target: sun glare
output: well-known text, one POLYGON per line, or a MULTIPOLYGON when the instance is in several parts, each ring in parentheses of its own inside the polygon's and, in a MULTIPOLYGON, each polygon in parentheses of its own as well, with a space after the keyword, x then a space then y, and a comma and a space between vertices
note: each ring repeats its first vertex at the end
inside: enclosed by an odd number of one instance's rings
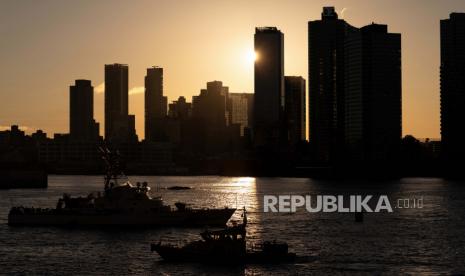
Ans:
POLYGON ((251 49, 252 50, 248 50, 245 54, 245 58, 247 63, 249 64, 253 64, 257 59, 257 55, 255 51, 251 49))

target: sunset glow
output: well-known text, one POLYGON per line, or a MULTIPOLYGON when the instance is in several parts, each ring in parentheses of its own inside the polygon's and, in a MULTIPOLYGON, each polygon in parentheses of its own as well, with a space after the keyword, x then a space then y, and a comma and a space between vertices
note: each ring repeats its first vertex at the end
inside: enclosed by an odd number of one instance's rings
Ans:
MULTIPOLYGON (((41 127, 50 137, 55 133, 66 133, 68 129, 68 89, 74 80, 79 78, 90 79, 98 92, 104 80, 103 65, 116 62, 129 64, 129 89, 143 87, 146 68, 155 65, 162 66, 166 71, 164 81, 165 92, 169 102, 184 94, 189 101, 208 80, 221 80, 234 91, 254 92, 253 62, 257 57, 253 52, 253 36, 255 26, 275 25, 285 34, 285 74, 308 78, 307 22, 321 17, 321 7, 329 3, 317 1, 296 1, 290 4, 286 1, 241 1, 237 2, 197 1, 149 1, 141 0, 136 3, 107 1, 91 2, 75 2, 43 1, 24 4, 8 1, 4 2, 0 11, 0 31, 2 35, 2 49, 0 56, 3 65, 0 69, 0 102, 9 104, 0 108, 0 125, 18 124, 27 127, 29 132, 41 127), (106 15, 109 9, 120 15, 118 21, 106 15)), ((403 135, 412 134, 417 137, 439 137, 439 20, 447 17, 452 10, 465 10, 464 1, 431 2, 417 1, 354 2, 334 1, 332 5, 343 14, 345 20, 356 27, 364 26, 372 22, 388 24, 390 32, 402 33, 402 73, 403 135), (412 19, 410 10, 415 10, 416 18, 412 19)), ((143 119, 143 94, 140 89, 135 89, 131 95, 130 109, 136 116, 136 126, 139 136, 144 138, 143 119)), ((95 119, 103 126, 102 94, 96 93, 95 106, 95 119)))
POLYGON ((248 50, 246 53, 245 57, 247 65, 253 64, 257 59, 258 57, 257 53, 252 50, 248 50))

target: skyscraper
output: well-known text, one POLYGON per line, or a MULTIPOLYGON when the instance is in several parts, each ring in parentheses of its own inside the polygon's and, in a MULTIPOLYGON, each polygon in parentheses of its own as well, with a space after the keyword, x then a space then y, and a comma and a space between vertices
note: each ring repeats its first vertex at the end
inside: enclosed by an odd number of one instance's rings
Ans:
POLYGON ((347 33, 356 31, 358 30, 339 18, 333 7, 324 7, 322 13, 321 20, 317 20, 308 22, 308 39, 309 75, 308 79, 309 83, 309 114, 310 142, 315 150, 317 160, 321 162, 331 163, 336 161, 343 156, 344 140, 344 124, 345 120, 344 101, 344 76, 345 72, 344 65, 344 44, 347 33))
POLYGON ((173 119, 179 119, 183 120, 188 118, 191 117, 192 111, 192 104, 187 102, 186 101, 185 97, 181 96, 180 96, 177 101, 173 101, 173 103, 169 104, 169 117, 173 119))
POLYGON ((163 68, 157 67, 147 68, 147 74, 145 78, 145 139, 150 141, 161 140, 163 136, 163 120, 167 114, 167 97, 163 96, 163 68))
POLYGON ((275 145, 279 142, 284 104, 284 34, 275 27, 258 27, 255 32, 254 41, 255 52, 257 55, 257 60, 255 61, 254 80, 254 143, 256 146, 275 145))
POLYGON ((207 89, 202 89, 200 95, 193 97, 192 110, 192 115, 194 118, 203 120, 209 128, 226 127, 226 97, 224 92, 228 89, 223 86, 221 81, 213 81, 211 82, 207 82, 207 89))
POLYGON ((239 140, 240 130, 238 125, 227 125, 227 114, 226 103, 228 102, 227 95, 229 95, 228 88, 224 86, 221 81, 213 81, 207 83, 207 89, 202 89, 200 95, 193 97, 192 104, 192 118, 189 122, 188 130, 185 132, 191 141, 189 141, 191 150, 212 156, 217 156, 222 155, 236 146, 239 140))
POLYGON ((120 142, 124 142, 137 140, 134 125, 134 116, 129 116, 128 111, 128 66, 123 64, 107 64, 105 67, 105 139, 109 141, 120 142))
POLYGON ((401 35, 396 33, 388 33, 387 25, 372 24, 362 27, 359 31, 348 34, 346 38, 345 49, 345 129, 346 153, 351 161, 377 163, 397 160, 399 152, 402 133, 401 100, 401 35))
POLYGON ((185 141, 193 139, 189 134, 189 128, 192 122, 190 120, 192 113, 192 104, 187 102, 185 97, 180 96, 177 101, 173 101, 169 106, 168 117, 164 121, 164 132, 168 140, 174 144, 181 145, 181 149, 190 143, 185 141))
POLYGON ((306 83, 304 78, 300 76, 285 76, 285 113, 286 127, 288 140, 291 145, 294 145, 299 142, 306 140, 306 98, 305 94, 306 90, 306 83))
POLYGON ((440 79, 441 115, 441 136, 443 156, 452 163, 455 161, 465 159, 465 144, 463 140, 465 133, 464 121, 465 117, 465 13, 451 13, 449 19, 440 20, 441 46, 440 79))
POLYGON ((99 138, 99 125, 94 121, 93 114, 93 95, 94 91, 90 80, 79 79, 75 81, 75 85, 70 87, 70 135, 72 139, 81 140, 91 140, 99 138))

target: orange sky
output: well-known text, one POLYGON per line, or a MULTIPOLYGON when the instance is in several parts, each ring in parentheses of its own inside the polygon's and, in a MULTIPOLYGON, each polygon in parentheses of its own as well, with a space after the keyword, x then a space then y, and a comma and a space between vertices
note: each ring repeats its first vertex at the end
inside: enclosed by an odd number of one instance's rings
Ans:
MULTIPOLYGON (((246 1, 187 0, 167 1, 35 1, 0 1, 0 129, 15 123, 23 126, 29 132, 39 128, 43 129, 49 134, 68 131, 69 86, 78 78, 91 79, 95 88, 102 84, 104 77, 104 64, 117 62, 129 64, 130 90, 130 112, 136 115, 138 137, 143 138, 143 82, 146 68, 156 64, 164 68, 165 92, 171 102, 182 94, 190 100, 209 80, 220 80, 234 92, 253 92, 253 63, 249 58, 253 45, 254 26, 276 26, 285 34, 285 75, 300 75, 307 79, 307 21, 319 19, 322 6, 335 6, 340 15, 357 28, 372 22, 388 24, 390 32, 402 33, 403 93, 403 133, 421 137, 439 137, 439 20, 445 18, 453 11, 465 11, 465 1, 246 1)), ((101 124, 103 134, 103 93, 95 93, 95 117, 101 124)))

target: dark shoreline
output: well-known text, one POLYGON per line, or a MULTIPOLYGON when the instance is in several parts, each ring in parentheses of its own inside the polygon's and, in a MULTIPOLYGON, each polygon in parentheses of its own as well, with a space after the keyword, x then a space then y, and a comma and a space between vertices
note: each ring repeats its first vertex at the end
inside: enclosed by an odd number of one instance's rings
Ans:
MULTIPOLYGON (((212 166, 202 164, 193 168, 166 167, 162 168, 153 166, 128 166, 125 171, 128 176, 210 176, 237 177, 276 177, 299 178, 310 178, 318 180, 327 180, 336 182, 361 181, 386 181, 395 180, 403 178, 440 178, 461 181, 465 181, 465 174, 462 173, 460 166, 445 169, 440 167, 427 166, 422 168, 416 167, 415 169, 384 166, 364 166, 357 167, 353 166, 339 167, 320 166, 294 167, 282 167, 277 164, 273 164, 266 166, 262 164, 252 164, 246 162, 241 164, 236 163, 231 166, 226 163, 217 163, 212 166)), ((3 180, 0 185, 0 189, 47 188, 48 183, 48 175, 83 175, 96 176, 103 175, 103 170, 98 166, 87 166, 83 167, 71 166, 58 167, 52 168, 3 168, 0 172, 3 180)))

